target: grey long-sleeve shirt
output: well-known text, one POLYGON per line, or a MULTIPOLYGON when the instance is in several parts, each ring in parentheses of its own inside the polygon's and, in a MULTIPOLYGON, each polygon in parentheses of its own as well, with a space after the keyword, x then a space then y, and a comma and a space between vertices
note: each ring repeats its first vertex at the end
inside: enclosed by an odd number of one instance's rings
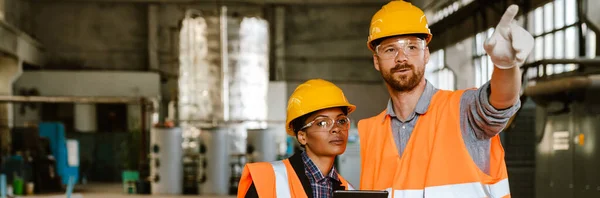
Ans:
MULTIPOLYGON (((509 108, 501 110, 495 109, 489 102, 490 84, 489 82, 475 90, 466 90, 461 97, 460 108, 460 126, 464 142, 470 155, 475 163, 484 173, 489 174, 490 142, 490 138, 496 135, 503 129, 510 118, 518 109, 521 105, 519 100, 516 104, 509 108)), ((420 115, 426 113, 431 99, 438 89, 428 82, 426 88, 418 101, 414 112, 405 120, 400 120, 396 115, 393 108, 393 104, 391 100, 388 101, 387 109, 387 113, 392 119, 391 125, 394 139, 400 156, 401 156, 408 142, 410 136, 420 115)))

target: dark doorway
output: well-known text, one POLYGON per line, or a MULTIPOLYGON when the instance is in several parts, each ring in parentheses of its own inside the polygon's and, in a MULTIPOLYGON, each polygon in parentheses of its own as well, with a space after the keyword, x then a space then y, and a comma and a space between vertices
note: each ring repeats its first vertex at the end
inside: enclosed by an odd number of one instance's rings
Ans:
POLYGON ((97 122, 97 128, 99 132, 127 132, 127 104, 96 104, 97 122))
POLYGON ((74 104, 70 103, 42 103, 41 118, 41 122, 60 122, 64 125, 65 129, 65 133, 74 132, 74 104))

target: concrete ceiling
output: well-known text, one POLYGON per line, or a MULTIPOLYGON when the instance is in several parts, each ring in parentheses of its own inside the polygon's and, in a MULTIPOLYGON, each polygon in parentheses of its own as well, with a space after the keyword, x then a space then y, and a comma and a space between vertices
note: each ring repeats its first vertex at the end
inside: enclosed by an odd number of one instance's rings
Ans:
MULTIPOLYGON (((34 2, 38 1, 45 2, 43 1, 50 2, 105 2, 120 3, 118 2, 127 3, 240 3, 263 4, 316 4, 314 5, 323 4, 378 4, 383 5, 391 0, 31 0, 34 2)), ((427 0, 432 1, 434 0, 427 0)))
MULTIPOLYGON (((313 5, 326 4, 330 5, 335 4, 373 5, 383 5, 391 0, 32 0, 33 2, 38 1, 45 2, 43 1, 52 2, 105 2, 120 3, 118 2, 127 3, 239 3, 262 4, 309 4, 313 5)), ((410 2, 418 7, 422 9, 429 9, 436 8, 440 6, 445 4, 450 1, 460 1, 458 0, 404 0, 410 2)))

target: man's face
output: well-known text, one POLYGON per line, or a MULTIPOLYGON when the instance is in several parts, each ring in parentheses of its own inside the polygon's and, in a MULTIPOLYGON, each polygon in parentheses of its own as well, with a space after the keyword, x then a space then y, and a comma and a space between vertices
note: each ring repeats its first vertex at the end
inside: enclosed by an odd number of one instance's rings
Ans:
POLYGON ((422 40, 414 36, 399 36, 385 39, 375 48, 376 53, 373 55, 375 68, 380 72, 386 83, 394 89, 403 92, 412 90, 423 80, 425 68, 429 58, 429 51, 424 40, 422 40))

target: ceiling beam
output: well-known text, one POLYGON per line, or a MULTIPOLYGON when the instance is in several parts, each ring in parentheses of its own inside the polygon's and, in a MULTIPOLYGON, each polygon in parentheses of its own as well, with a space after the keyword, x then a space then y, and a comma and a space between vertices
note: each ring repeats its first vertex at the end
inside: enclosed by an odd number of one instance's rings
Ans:
POLYGON ((0 21, 0 53, 9 54, 7 55, 15 57, 19 60, 31 65, 41 66, 45 64, 44 50, 42 46, 39 42, 17 28, 5 22, 0 21))

